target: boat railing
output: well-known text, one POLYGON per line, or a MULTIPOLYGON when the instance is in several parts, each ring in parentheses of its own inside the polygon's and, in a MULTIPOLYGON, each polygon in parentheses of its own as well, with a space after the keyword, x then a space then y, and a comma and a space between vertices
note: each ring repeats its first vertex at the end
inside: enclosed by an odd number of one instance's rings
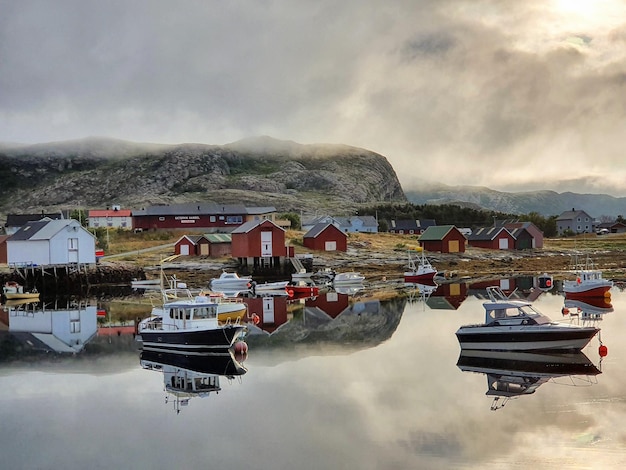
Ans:
POLYGON ((487 293, 491 301, 496 302, 500 300, 509 300, 511 296, 508 296, 504 293, 500 287, 496 286, 491 286, 487 287, 487 293))
POLYGON ((151 330, 164 330, 169 331, 178 330, 179 328, 177 325, 168 323, 164 324, 161 320, 152 320, 141 324, 140 331, 151 330))

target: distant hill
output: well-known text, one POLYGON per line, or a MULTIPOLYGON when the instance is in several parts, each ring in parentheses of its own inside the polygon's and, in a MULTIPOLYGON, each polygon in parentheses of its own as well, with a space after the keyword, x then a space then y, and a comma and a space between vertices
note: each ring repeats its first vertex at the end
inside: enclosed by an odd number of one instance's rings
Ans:
POLYGON ((102 208, 115 204, 131 208, 160 204, 206 201, 276 207, 278 211, 326 210, 335 214, 352 214, 358 205, 385 201, 407 202, 394 170, 385 157, 370 151, 349 146, 320 144, 306 145, 264 137, 246 139, 223 146, 200 144, 163 145, 138 143, 106 138, 93 138, 33 145, 0 144, 0 213, 48 211, 74 207, 102 208))
POLYGON ((509 193, 497 191, 485 187, 473 186, 450 186, 442 184, 429 182, 422 182, 419 188, 404 191, 409 202, 417 204, 456 204, 476 209, 479 208, 506 213, 519 214, 527 214, 531 212, 536 212, 544 216, 558 215, 573 208, 583 210, 593 217, 598 218, 605 216, 615 217, 626 214, 626 198, 617 198, 612 196, 599 194, 580 194, 569 192, 559 193, 547 190, 539 191, 509 193))

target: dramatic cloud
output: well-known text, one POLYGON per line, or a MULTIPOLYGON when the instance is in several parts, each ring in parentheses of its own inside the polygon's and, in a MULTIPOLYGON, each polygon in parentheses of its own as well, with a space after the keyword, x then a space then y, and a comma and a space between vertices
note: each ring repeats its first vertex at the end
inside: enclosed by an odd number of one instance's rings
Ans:
POLYGON ((0 0, 0 141, 34 143, 101 135, 130 140, 165 143, 198 142, 221 144, 261 134, 305 143, 330 142, 365 147, 387 156, 407 190, 420 179, 451 184, 483 185, 502 190, 545 189, 603 192, 625 196, 621 137, 626 129, 626 4, 620 0, 485 1, 461 0, 307 2, 282 0, 240 1, 153 1, 0 0))

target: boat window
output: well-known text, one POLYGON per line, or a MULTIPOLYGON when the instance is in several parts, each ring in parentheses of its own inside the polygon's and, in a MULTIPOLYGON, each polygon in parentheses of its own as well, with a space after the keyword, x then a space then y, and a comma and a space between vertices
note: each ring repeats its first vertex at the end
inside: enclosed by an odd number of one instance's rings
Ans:
POLYGON ((208 306, 204 307, 196 308, 195 314, 195 318, 202 319, 215 318, 217 315, 217 307, 215 306, 208 306))

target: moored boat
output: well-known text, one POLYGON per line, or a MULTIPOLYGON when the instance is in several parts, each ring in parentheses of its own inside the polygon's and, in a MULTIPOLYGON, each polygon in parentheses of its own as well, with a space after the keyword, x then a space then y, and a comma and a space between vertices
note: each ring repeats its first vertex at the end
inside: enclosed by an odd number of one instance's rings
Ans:
POLYGON ((25 291, 23 286, 14 281, 9 281, 4 284, 3 289, 3 293, 4 297, 8 300, 23 300, 21 299, 35 300, 39 299, 40 294, 36 290, 30 291, 32 292, 25 291))
POLYGON ((506 297, 498 287, 488 287, 489 300, 483 303, 485 311, 485 320, 483 324, 461 326, 456 333, 461 349, 519 351, 550 350, 582 350, 600 329, 590 326, 581 326, 569 323, 561 323, 555 322, 534 308, 530 302, 525 300, 513 300, 506 297))
POLYGON ((427 284, 432 283, 434 278, 438 273, 436 269, 431 264, 426 257, 424 250, 421 250, 421 257, 417 258, 413 256, 416 250, 408 250, 408 266, 409 270, 404 272, 404 283, 414 283, 427 284))
POLYGON ((161 307, 153 308, 152 315, 139 323, 138 328, 139 339, 142 343, 143 349, 155 348, 160 350, 183 351, 189 354, 204 352, 231 347, 236 340, 245 334, 246 328, 240 321, 245 312, 245 304, 233 302, 223 302, 213 297, 199 295, 192 299, 179 299, 166 303, 161 307), (226 315, 235 315, 235 321, 228 319, 226 315))
POLYGON ((244 291, 250 289, 252 282, 251 276, 240 276, 235 272, 229 272, 223 271, 219 277, 220 278, 215 278, 210 281, 210 286, 213 290, 236 291, 244 291))
POLYGON ((575 264, 576 280, 563 280, 563 290, 567 298, 600 297, 610 296, 610 290, 613 285, 612 281, 604 278, 601 270, 596 269, 588 257, 584 264, 575 264))
POLYGON ((345 284, 362 284, 365 278, 365 276, 358 272, 345 272, 341 273, 338 273, 333 276, 332 283, 335 285, 340 284, 344 285, 345 284))

